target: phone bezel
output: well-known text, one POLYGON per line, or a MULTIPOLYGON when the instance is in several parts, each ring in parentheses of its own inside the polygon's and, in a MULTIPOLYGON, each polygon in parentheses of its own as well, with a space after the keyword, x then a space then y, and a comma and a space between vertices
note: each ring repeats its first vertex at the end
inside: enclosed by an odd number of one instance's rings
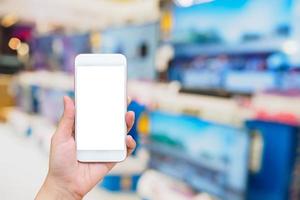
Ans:
MULTIPOLYGON (((76 82, 77 72, 76 68, 79 66, 100 66, 98 67, 105 66, 125 66, 125 81, 124 86, 125 92, 124 101, 125 111, 127 108, 127 64, 126 57, 121 54, 79 54, 75 59, 75 77, 74 81, 75 89, 75 108, 77 108, 76 93, 77 93, 76 88, 76 82)), ((118 162, 123 161, 126 157, 127 152, 126 147, 125 138, 127 130, 125 119, 125 112, 124 115, 124 150, 78 150, 76 147, 77 153, 77 160, 83 162, 118 162)), ((77 121, 75 116, 75 135, 76 145, 77 147, 77 141, 76 137, 77 133, 77 121)), ((76 114, 77 117, 77 112, 75 110, 76 114)))

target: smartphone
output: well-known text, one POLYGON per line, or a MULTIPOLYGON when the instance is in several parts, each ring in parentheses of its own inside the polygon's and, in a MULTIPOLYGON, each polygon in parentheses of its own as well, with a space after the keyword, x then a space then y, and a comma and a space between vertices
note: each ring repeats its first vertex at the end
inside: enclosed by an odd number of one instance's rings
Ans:
POLYGON ((75 129, 75 134, 77 150, 77 159, 82 162, 118 162, 124 160, 126 156, 126 146, 125 142, 126 128, 125 116, 127 108, 127 96, 126 92, 127 70, 126 57, 120 54, 79 54, 75 60, 75 104, 76 108, 75 129))

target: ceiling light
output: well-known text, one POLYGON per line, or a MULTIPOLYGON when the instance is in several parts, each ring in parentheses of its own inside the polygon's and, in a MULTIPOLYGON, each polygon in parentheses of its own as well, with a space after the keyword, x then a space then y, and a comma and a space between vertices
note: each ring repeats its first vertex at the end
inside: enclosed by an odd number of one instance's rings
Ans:
POLYGON ((5 27, 9 27, 15 24, 18 20, 17 16, 12 14, 8 14, 10 15, 6 15, 2 18, 1 23, 1 25, 5 27))
POLYGON ((27 55, 29 52, 29 45, 26 43, 21 43, 20 47, 17 49, 17 51, 18 55, 23 56, 27 55))
POLYGON ((20 39, 16 38, 17 37, 13 37, 9 40, 8 45, 12 50, 16 50, 21 46, 21 42, 20 39))
POLYGON ((215 0, 175 0, 175 3, 179 6, 184 7, 188 7, 192 6, 196 4, 200 4, 212 2, 215 0))
POLYGON ((299 51, 299 49, 297 41, 293 40, 289 40, 285 42, 284 43, 282 47, 283 50, 286 54, 291 55, 297 54, 299 51))

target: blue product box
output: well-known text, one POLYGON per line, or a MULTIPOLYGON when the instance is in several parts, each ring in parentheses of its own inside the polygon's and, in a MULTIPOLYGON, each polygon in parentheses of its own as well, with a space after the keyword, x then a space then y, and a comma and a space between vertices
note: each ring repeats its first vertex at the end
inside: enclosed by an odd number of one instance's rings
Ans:
POLYGON ((123 191, 127 191, 132 192, 136 191, 138 181, 140 177, 140 174, 137 174, 133 175, 109 175, 105 176, 103 180, 100 184, 99 186, 111 191, 116 191, 114 192, 123 191))
POLYGON ((263 200, 267 199, 278 200, 282 200, 289 199, 291 182, 297 156, 297 147, 299 143, 299 128, 297 127, 278 123, 255 120, 253 121, 247 121, 246 126, 251 131, 260 134, 262 141, 262 147, 261 162, 259 170, 249 173, 249 183, 247 199, 252 200, 263 200))

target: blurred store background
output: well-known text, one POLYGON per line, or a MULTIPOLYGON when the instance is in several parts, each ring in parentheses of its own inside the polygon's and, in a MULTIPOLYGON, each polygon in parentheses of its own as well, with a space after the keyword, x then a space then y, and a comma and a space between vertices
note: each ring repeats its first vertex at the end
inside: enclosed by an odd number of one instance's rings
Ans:
POLYGON ((74 58, 78 53, 124 53, 128 60, 128 92, 133 100, 128 109, 136 111, 137 120, 131 133, 138 143, 138 147, 133 156, 117 167, 94 189, 90 192, 86 199, 171 200, 244 200, 271 200, 300 199, 300 156, 299 152, 300 98, 300 0, 108 0, 0 0, 0 199, 33 199, 46 174, 50 140, 62 111, 62 95, 73 96, 74 58))

